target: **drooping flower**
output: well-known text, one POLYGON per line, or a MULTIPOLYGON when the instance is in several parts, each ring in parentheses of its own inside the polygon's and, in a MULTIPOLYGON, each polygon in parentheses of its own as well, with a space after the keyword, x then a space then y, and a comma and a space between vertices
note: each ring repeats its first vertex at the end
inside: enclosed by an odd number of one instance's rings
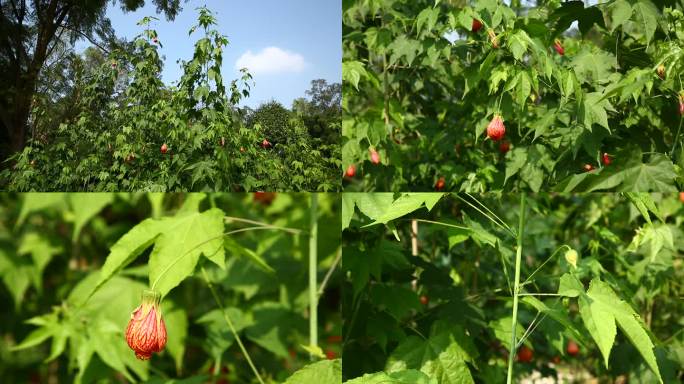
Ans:
POLYGON ((498 38, 494 31, 492 29, 488 29, 487 31, 491 44, 493 48, 499 48, 499 43, 498 38))
POLYGON ((158 291, 144 290, 142 296, 142 303, 132 312, 131 317, 126 330, 126 339, 130 348, 134 350, 137 358, 143 360, 149 360, 153 352, 159 352, 163 350, 167 341, 167 334, 165 324, 160 311, 159 306, 161 295, 158 291))
POLYGON ((496 114, 487 127, 487 136, 494 141, 497 141, 503 138, 505 134, 505 127, 501 115, 496 114))
POLYGON ((476 19, 473 19, 472 22, 471 31, 475 33, 477 33, 482 27, 483 26, 480 20, 476 19))
POLYGON ((379 164, 381 161, 379 153, 374 149, 372 147, 370 150, 369 148, 370 158, 371 162, 374 164, 379 164))
POLYGON ((556 39, 554 42, 554 48, 559 55, 563 56, 564 54, 564 49, 559 39, 556 39))

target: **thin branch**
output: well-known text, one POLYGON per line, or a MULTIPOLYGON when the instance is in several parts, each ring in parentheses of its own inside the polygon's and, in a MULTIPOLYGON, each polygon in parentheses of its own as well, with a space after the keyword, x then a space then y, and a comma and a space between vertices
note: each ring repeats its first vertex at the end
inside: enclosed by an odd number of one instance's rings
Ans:
POLYGON ((227 324, 247 361, 258 381, 262 384, 264 383, 249 354, 243 344, 240 337, 233 324, 230 318, 226 312, 221 301, 220 300, 218 295, 215 290, 213 285, 208 276, 204 267, 202 265, 201 270, 204 278, 211 292, 213 297, 220 309, 227 324))
POLYGON ((64 24, 60 24, 59 27, 76 33, 86 39, 91 43, 96 46, 100 49, 107 54, 110 54, 110 51, 91 38, 91 37, 81 31, 78 30, 70 27, 64 24))
POLYGON ((326 274, 319 288, 318 293, 318 297, 322 296, 322 295, 327 284, 329 280, 334 272, 342 257, 342 249, 340 249, 337 254, 335 260, 334 260, 332 265, 326 274))
POLYGON ((300 229, 287 227, 277 226, 263 222, 247 219, 236 217, 228 216, 224 216, 224 221, 230 221, 241 222, 261 226, 265 228, 275 229, 290 233, 295 235, 299 235, 307 232, 300 229))

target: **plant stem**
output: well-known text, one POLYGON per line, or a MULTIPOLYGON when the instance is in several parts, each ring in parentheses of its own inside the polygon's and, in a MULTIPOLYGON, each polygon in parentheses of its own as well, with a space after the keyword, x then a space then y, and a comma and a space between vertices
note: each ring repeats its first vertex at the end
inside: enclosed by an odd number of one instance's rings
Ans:
POLYGON ((225 216, 223 221, 231 221, 247 223, 257 225, 266 228, 279 230, 296 235, 298 235, 304 232, 303 230, 295 228, 284 227, 272 225, 267 223, 253 220, 236 217, 229 216, 225 216))
POLYGON ((233 324, 224 308, 222 303, 220 300, 218 295, 215 290, 213 285, 208 276, 204 267, 202 265, 201 270, 204 278, 212 294, 214 299, 221 310, 224 318, 234 337, 253 372, 260 384, 264 384, 264 382, 260 376, 258 371, 255 366, 252 360, 242 342, 233 324))
MULTIPOLYGON (((313 193, 311 196, 311 217, 309 243, 309 318, 309 327, 310 347, 318 347, 317 308, 318 301, 317 286, 317 194, 313 193)), ((310 359, 314 359, 313 353, 310 353, 310 359)))
POLYGON ((332 265, 326 274, 321 284, 318 289, 317 296, 320 297, 324 292, 326 286, 328 282, 335 270, 337 266, 340 262, 342 257, 342 251, 340 248, 337 253, 337 255, 332 265))
POLYGON ((675 136, 672 148, 670 152, 670 156, 674 159, 674 152, 676 148, 678 141, 682 125, 682 123, 684 120, 684 116, 682 116, 681 115, 679 124, 676 135, 675 136))
POLYGON ((511 334, 511 341, 509 351, 508 367, 507 380, 507 384, 511 384, 512 382, 514 355, 515 357, 516 350, 516 334, 517 322, 518 300, 520 274, 522 250, 525 204, 525 195, 521 193, 520 209, 519 216, 519 227, 517 235, 517 242, 516 257, 514 282, 513 301, 512 323, 511 334))

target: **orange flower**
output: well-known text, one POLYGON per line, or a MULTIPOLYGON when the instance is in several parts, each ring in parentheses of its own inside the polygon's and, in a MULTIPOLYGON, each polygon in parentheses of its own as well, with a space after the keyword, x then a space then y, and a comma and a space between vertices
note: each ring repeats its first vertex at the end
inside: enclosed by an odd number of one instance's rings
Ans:
POLYGON ((142 304, 134 310, 132 314, 126 330, 126 339, 130 348, 134 350, 137 358, 143 360, 149 360, 153 352, 159 352, 163 350, 167 341, 167 336, 165 324, 159 309, 161 295, 158 291, 144 290, 142 296, 142 304))

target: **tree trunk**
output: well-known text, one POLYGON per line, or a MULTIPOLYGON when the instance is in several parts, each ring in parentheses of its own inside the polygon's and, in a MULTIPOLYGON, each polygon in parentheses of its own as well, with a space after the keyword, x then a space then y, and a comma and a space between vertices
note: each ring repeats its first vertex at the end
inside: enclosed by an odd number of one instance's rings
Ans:
POLYGON ((44 10, 37 10, 43 17, 39 17, 37 39, 34 52, 30 59, 25 54, 19 56, 18 61, 27 60, 25 72, 21 68, 21 63, 19 65, 14 87, 14 97, 9 101, 9 122, 5 123, 10 143, 10 150, 14 152, 22 151, 26 143, 27 128, 30 115, 33 96, 40 71, 48 55, 48 47, 55 35, 57 29, 65 19, 71 7, 70 5, 65 5, 58 13, 57 8, 58 0, 52 0, 44 10))

